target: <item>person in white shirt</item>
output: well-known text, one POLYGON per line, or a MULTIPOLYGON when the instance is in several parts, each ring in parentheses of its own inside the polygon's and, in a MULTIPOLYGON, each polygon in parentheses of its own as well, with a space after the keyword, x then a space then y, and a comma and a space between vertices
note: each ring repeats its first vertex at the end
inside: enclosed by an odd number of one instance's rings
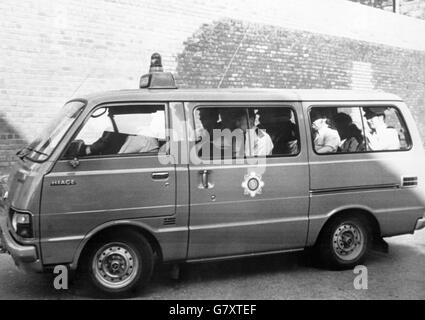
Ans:
POLYGON ((256 115, 254 109, 250 108, 248 111, 248 123, 246 120, 246 114, 240 117, 237 122, 238 127, 244 131, 245 135, 245 156, 265 157, 272 154, 273 149, 274 145, 270 136, 265 130, 258 128, 255 124, 256 115))
MULTIPOLYGON (((221 123, 213 122, 216 127, 212 130, 213 134, 210 146, 210 150, 209 154, 216 158, 231 158, 243 158, 248 156, 253 157, 264 156, 271 155, 273 148, 273 143, 266 131, 255 126, 255 121, 256 115, 254 109, 248 109, 242 108, 221 108, 220 113, 221 123)), ((201 142, 198 151, 198 155, 200 150, 209 145, 201 142)), ((201 154, 205 155, 209 152, 204 152, 201 154)))
POLYGON ((242 130, 237 127, 236 123, 242 114, 246 116, 245 110, 241 108, 221 108, 217 109, 208 108, 200 109, 200 121, 202 125, 202 128, 197 128, 197 136, 196 149, 198 156, 204 159, 229 159, 241 157, 243 158, 243 148, 244 134, 242 130), (218 123, 218 116, 220 120, 218 123))
POLYGON ((388 127, 385 122, 385 107, 368 107, 363 109, 365 113, 364 115, 369 126, 370 130, 366 131, 366 139, 367 149, 372 151, 381 150, 396 150, 400 149, 400 141, 398 133, 396 129, 388 127))
POLYGON ((141 153, 147 153, 158 152, 159 148, 159 143, 157 138, 140 135, 130 135, 126 140, 124 144, 119 151, 118 154, 141 153))
POLYGON ((326 116, 316 112, 312 111, 311 113, 312 127, 314 134, 314 147, 316 152, 321 154, 326 153, 336 153, 341 142, 340 137, 337 130, 331 129, 328 124, 328 120, 326 116))

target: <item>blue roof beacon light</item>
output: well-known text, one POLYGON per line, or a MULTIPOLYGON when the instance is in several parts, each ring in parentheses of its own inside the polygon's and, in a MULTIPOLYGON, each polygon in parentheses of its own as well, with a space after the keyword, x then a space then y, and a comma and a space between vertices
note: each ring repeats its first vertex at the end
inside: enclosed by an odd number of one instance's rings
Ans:
POLYGON ((149 73, 141 76, 139 86, 139 88, 144 89, 177 89, 177 88, 173 74, 169 72, 163 72, 162 59, 159 53, 154 53, 151 57, 151 62, 150 66, 149 73))

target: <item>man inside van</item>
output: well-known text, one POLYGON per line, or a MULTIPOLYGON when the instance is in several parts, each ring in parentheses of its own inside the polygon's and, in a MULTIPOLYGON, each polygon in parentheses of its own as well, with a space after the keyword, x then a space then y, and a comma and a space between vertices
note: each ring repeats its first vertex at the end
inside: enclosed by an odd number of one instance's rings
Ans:
POLYGON ((329 127, 329 121, 325 115, 317 111, 313 110, 311 114, 312 127, 314 135, 314 148, 317 153, 336 153, 340 144, 340 137, 337 131, 329 127))
POLYGON ((274 145, 270 136, 266 131, 257 127, 255 123, 256 118, 256 114, 253 108, 248 108, 248 123, 246 115, 242 114, 240 118, 237 120, 237 124, 240 129, 245 133, 245 155, 248 156, 264 157, 272 154, 273 149, 274 145))
POLYGON ((339 147, 338 152, 345 152, 343 153, 352 152, 360 152, 365 150, 365 145, 363 136, 362 132, 353 122, 351 116, 343 112, 338 112, 333 118, 333 122, 339 134, 341 140, 341 144, 339 147))
POLYGON ((241 113, 245 114, 244 110, 240 108, 222 108, 218 109, 206 108, 202 108, 200 111, 200 121, 203 127, 197 131, 197 137, 199 138, 196 145, 198 156, 204 159, 225 159, 230 158, 243 157, 243 131, 237 128, 236 122, 241 113), (218 122, 218 114, 221 120, 222 121, 218 122))
POLYGON ((197 132, 197 137, 200 139, 210 141, 213 137, 213 131, 214 129, 218 129, 220 128, 220 124, 218 123, 219 117, 219 112, 217 108, 202 108, 200 109, 199 110, 199 119, 202 125, 202 128, 199 128, 199 132, 197 132))
POLYGON ((273 154, 298 154, 298 131, 296 125, 292 122, 291 117, 292 112, 290 108, 276 107, 265 107, 258 110, 259 118, 260 123, 258 127, 265 130, 272 140, 274 146, 273 149, 273 154))
POLYGON ((213 143, 215 146, 220 145, 223 150, 227 151, 231 150, 232 158, 244 158, 248 150, 245 143, 246 139, 246 131, 248 128, 248 124, 247 113, 245 108, 220 108, 220 114, 221 122, 220 129, 221 135, 218 137, 214 136, 214 141, 213 143))
MULTIPOLYGON (((270 155, 273 149, 273 143, 269 135, 263 130, 256 127, 255 122, 256 115, 253 108, 248 109, 242 108, 220 108, 220 114, 221 122, 217 124, 213 131, 210 154, 215 155, 221 154, 225 158, 229 157, 236 158, 244 158, 244 156, 265 156, 270 155)), ((205 144, 200 147, 204 148, 205 144)))
POLYGON ((368 150, 396 150, 400 149, 400 142, 399 137, 397 131, 393 128, 389 128, 386 124, 385 119, 386 121, 385 113, 386 107, 368 107, 363 109, 365 113, 364 115, 367 121, 370 130, 366 131, 366 141, 368 150))

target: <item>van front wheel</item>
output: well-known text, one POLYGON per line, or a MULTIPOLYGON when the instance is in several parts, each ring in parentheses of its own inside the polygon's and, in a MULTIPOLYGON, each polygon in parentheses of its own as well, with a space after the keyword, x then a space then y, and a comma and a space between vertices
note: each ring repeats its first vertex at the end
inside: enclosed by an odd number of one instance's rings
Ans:
POLYGON ((115 295, 127 294, 136 289, 141 287, 150 279, 153 268, 153 255, 151 247, 142 235, 134 232, 131 232, 125 235, 121 235, 109 236, 102 240, 93 243, 88 253, 86 261, 86 269, 93 285, 105 293, 115 295))
POLYGON ((361 264, 365 257, 371 242, 371 233, 366 220, 364 218, 355 216, 342 216, 336 218, 328 223, 325 227, 319 239, 316 247, 319 260, 323 266, 333 269, 343 269, 354 268, 356 265, 361 264))

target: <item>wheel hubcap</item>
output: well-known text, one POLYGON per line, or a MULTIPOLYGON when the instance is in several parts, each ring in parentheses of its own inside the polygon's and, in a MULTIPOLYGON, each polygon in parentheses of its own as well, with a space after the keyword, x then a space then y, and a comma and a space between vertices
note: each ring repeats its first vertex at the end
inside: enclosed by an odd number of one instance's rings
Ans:
POLYGON ((116 289, 124 287, 133 281, 137 274, 137 271, 139 264, 136 254, 131 248, 124 244, 118 243, 112 243, 104 246, 97 251, 93 260, 93 269, 96 279, 102 284, 107 287, 116 289))
POLYGON ((352 260, 358 257, 358 255, 362 252, 364 245, 364 237, 362 232, 360 228, 355 225, 347 223, 342 223, 336 230, 333 236, 333 246, 335 254, 342 260, 352 260))

